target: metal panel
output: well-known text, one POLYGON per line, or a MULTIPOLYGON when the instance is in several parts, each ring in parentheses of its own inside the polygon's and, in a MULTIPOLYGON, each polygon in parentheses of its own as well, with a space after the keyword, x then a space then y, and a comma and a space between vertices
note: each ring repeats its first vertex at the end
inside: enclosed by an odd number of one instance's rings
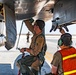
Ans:
POLYGON ((49 20, 52 16, 53 13, 51 13, 51 9, 52 9, 55 1, 53 0, 0 0, 0 3, 6 4, 10 9, 14 10, 15 8, 16 19, 19 20, 27 19, 33 17, 35 18, 33 19, 41 19, 45 21, 49 20), (13 7, 13 3, 15 7, 14 9, 13 7))
POLYGON ((59 18, 59 20, 57 20, 58 25, 60 25, 64 24, 69 23, 76 20, 76 8, 75 10, 76 6, 76 0, 60 0, 55 4, 54 9, 54 15, 53 19, 56 20, 54 19, 59 18))

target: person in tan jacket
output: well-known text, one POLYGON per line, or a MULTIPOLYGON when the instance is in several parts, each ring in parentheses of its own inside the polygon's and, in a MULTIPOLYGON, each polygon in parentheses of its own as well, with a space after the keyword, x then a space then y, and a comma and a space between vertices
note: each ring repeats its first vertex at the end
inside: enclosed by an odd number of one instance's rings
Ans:
POLYGON ((38 56, 40 52, 41 52, 43 47, 45 43, 45 37, 42 35, 44 35, 42 31, 43 31, 45 24, 46 23, 42 20, 36 20, 36 21, 33 26, 32 23, 28 20, 24 20, 25 23, 27 27, 33 34, 33 35, 30 46, 28 49, 27 47, 25 51, 25 48, 23 48, 19 51, 23 52, 26 51, 30 53, 31 56, 37 56, 37 59, 32 63, 31 67, 34 74, 34 75, 38 75, 39 67, 42 63, 42 59, 41 61, 39 56, 38 56))

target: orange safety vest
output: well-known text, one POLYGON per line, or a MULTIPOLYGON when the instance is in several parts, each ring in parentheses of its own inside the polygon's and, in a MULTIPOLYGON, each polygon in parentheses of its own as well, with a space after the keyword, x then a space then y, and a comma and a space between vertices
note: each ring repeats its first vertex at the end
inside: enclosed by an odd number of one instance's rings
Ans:
POLYGON ((70 47, 72 48, 65 49, 58 51, 61 53, 62 57, 62 66, 64 74, 65 75, 76 75, 76 49, 74 47, 70 47))

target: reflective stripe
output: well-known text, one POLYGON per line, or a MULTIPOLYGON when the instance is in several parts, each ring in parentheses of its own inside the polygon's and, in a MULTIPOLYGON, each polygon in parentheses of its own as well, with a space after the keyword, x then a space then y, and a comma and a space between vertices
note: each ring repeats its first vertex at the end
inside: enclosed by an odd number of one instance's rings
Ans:
POLYGON ((76 70, 71 70, 73 71, 65 72, 64 71, 64 75, 68 75, 71 74, 76 73, 76 70))
POLYGON ((76 54, 72 54, 74 55, 71 55, 63 57, 63 61, 64 60, 71 58, 76 57, 76 54))

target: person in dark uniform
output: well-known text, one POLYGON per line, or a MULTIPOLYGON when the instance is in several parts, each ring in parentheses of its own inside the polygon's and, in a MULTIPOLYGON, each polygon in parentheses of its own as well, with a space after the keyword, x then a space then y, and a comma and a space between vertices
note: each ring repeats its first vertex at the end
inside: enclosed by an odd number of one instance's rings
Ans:
POLYGON ((29 43, 29 37, 30 33, 29 32, 26 34, 27 38, 27 43, 29 43))
POLYGON ((42 49, 45 44, 45 37, 42 35, 44 35, 43 32, 42 32, 45 25, 45 22, 42 20, 36 20, 33 26, 32 23, 28 20, 24 20, 25 23, 27 27, 33 34, 33 35, 30 46, 29 48, 26 48, 26 50, 23 48, 19 51, 24 52, 25 51, 29 52, 31 56, 35 56, 38 58, 32 63, 31 67, 34 74, 34 75, 38 75, 39 67, 43 62, 41 61, 39 57, 38 56, 40 52, 41 54, 42 49))

